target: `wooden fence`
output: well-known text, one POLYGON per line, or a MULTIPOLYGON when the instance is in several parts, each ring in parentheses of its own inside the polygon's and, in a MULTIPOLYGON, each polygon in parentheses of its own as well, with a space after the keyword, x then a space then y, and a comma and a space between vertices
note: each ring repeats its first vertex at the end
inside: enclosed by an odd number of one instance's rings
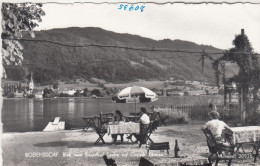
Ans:
MULTIPOLYGON (((177 112, 180 114, 187 114, 191 119, 198 120, 207 120, 208 118, 208 114, 211 110, 208 106, 208 105, 203 104, 205 105, 182 105, 160 106, 154 106, 153 109, 155 110, 167 112, 167 114, 170 114, 172 110, 172 112, 177 112)), ((225 115, 228 113, 226 109, 224 109, 224 105, 222 104, 218 104, 220 105, 217 105, 218 112, 220 113, 220 119, 225 119, 225 115)))

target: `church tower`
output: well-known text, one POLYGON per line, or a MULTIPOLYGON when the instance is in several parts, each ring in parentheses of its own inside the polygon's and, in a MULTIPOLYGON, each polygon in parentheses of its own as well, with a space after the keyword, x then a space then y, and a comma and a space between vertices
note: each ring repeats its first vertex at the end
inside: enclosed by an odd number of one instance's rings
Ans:
POLYGON ((32 76, 32 73, 31 75, 31 79, 29 83, 29 93, 31 93, 31 95, 34 89, 34 84, 32 76))

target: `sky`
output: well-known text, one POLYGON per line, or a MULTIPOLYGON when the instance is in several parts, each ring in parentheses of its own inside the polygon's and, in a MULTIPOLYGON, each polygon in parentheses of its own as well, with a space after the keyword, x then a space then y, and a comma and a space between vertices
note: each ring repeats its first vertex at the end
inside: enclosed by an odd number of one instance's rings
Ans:
POLYGON ((242 28, 244 29, 255 51, 260 53, 260 5, 244 4, 225 5, 203 4, 196 5, 174 4, 159 5, 151 4, 135 4, 134 7, 144 5, 145 7, 141 13, 141 10, 133 11, 119 9, 121 4, 106 4, 98 5, 81 3, 71 4, 53 4, 44 4, 43 9, 46 14, 36 30, 44 30, 56 28, 77 27, 99 27, 111 31, 121 33, 128 33, 157 40, 168 39, 174 40, 177 39, 189 41, 199 44, 210 45, 222 49, 228 49, 233 47, 232 42, 236 34, 240 34, 242 28))

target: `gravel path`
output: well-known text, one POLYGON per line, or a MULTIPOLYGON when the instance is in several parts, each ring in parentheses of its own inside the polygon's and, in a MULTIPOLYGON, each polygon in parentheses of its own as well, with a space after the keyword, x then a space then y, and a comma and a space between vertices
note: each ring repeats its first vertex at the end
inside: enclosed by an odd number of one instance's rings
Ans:
MULTIPOLYGON (((84 132, 80 130, 74 130, 68 131, 52 132, 39 132, 17 133, 4 133, 2 142, 3 148, 3 160, 4 166, 48 166, 52 165, 85 166, 104 166, 105 164, 102 158, 103 154, 106 154, 110 157, 114 158, 119 166, 134 166, 139 165, 140 157, 146 155, 145 145, 138 149, 138 144, 133 144, 126 141, 122 144, 112 144, 111 136, 105 135, 104 139, 109 144, 101 145, 103 144, 95 145, 93 144, 97 138, 96 132, 90 131, 84 132)), ((160 126, 151 137, 156 142, 170 141, 170 154, 173 154, 174 145, 175 140, 178 140, 181 154, 189 155, 194 154, 207 157, 209 153, 206 144, 206 140, 204 134, 200 129, 204 122, 193 122, 193 123, 182 125, 160 126)), ((260 165, 260 159, 258 159, 257 163, 253 163, 253 159, 249 159, 245 160, 233 160, 232 165, 237 165, 241 166, 248 165, 260 165)), ((167 155, 166 152, 154 151, 152 155, 167 155)), ((218 165, 226 165, 226 163, 222 162, 218 165)))

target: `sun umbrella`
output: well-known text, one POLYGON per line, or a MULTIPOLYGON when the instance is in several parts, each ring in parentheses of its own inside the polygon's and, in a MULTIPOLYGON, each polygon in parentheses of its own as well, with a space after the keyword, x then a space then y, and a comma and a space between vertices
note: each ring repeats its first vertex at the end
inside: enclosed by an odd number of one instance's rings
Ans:
MULTIPOLYGON (((112 98, 113 101, 117 103, 139 103, 152 102, 157 100, 158 98, 157 94, 152 91, 151 90, 144 87, 134 86, 130 87, 128 87, 122 90, 114 96, 112 98)), ((135 111, 136 109, 136 104, 135 106, 135 111)))

